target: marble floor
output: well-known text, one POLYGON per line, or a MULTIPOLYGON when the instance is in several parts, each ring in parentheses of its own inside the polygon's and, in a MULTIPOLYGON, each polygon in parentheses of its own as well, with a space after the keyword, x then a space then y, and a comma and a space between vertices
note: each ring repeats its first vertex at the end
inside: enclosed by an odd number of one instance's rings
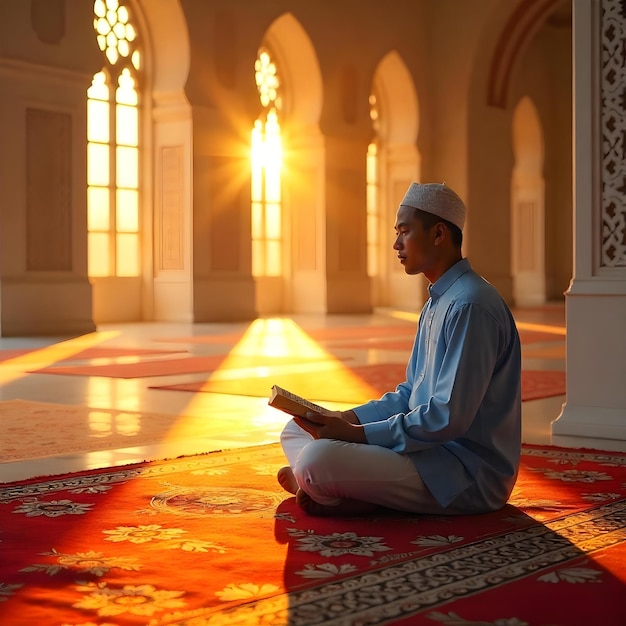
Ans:
MULTIPOLYGON (((267 405, 267 398, 246 396, 244 390, 240 393, 196 393, 155 389, 150 386, 206 379, 206 373, 123 379, 106 377, 29 373, 29 362, 16 358, 0 362, 0 403, 18 399, 41 402, 138 412, 155 412, 171 416, 173 425, 181 415, 207 419, 201 437, 192 432, 187 437, 161 441, 156 444, 128 447, 108 447, 105 440, 96 451, 3 461, 0 440, 0 482, 6 483, 27 478, 130 463, 276 442, 287 416, 267 405)), ((53 363, 63 356, 92 345, 187 352, 193 355, 222 355, 235 350, 261 353, 282 346, 286 354, 300 355, 304 349, 301 337, 308 337, 306 331, 325 329, 346 329, 346 340, 332 352, 337 357, 349 358, 352 364, 404 363, 408 354, 401 350, 384 350, 358 338, 350 338, 349 328, 366 326, 415 325, 417 313, 378 309, 372 315, 309 315, 258 319, 251 323, 213 324, 151 323, 101 325, 97 332, 77 338, 0 338, 0 350, 37 350, 40 362, 53 363), (227 338, 227 343, 198 340, 206 336, 227 338)), ((555 304, 535 309, 521 309, 514 312, 519 329, 539 332, 541 341, 523 345, 524 367, 528 369, 565 369, 565 326, 563 305, 555 304)), ((523 402, 523 440, 527 443, 593 447, 608 450, 626 450, 626 442, 551 437, 551 423, 558 418, 565 396, 523 402)), ((131 362, 139 358, 158 359, 164 356, 93 358, 90 363, 131 362)), ((243 380, 256 371, 229 369, 219 375, 243 380)), ((325 350, 324 341, 318 347, 309 339, 305 350, 325 350)), ((329 408, 350 408, 346 405, 327 402, 329 408)), ((50 435, 54 436, 54 424, 50 424, 50 435)))

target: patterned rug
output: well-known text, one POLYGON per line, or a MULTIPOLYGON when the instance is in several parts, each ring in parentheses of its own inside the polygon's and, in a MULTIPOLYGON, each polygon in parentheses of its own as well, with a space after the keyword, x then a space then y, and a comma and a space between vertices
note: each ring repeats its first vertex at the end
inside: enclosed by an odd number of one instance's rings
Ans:
POLYGON ((0 623, 6 626, 71 625, 225 626, 230 625, 393 625, 572 626, 623 626, 626 622, 626 454, 525 445, 519 479, 509 505, 497 512, 481 516, 437 517, 383 514, 371 518, 330 520, 309 517, 277 486, 274 475, 284 461, 278 445, 15 483, 0 490, 0 623))
MULTIPOLYGON (((284 372, 233 380, 211 379, 166 385, 150 386, 155 389, 245 395, 261 397, 269 395, 269 390, 274 383, 296 394, 317 402, 342 402, 356 405, 378 397, 387 391, 395 389, 398 383, 405 379, 406 365, 395 363, 346 367, 338 364, 319 371, 302 373, 284 372)), ((566 378, 564 370, 523 370, 522 375, 522 397, 523 401, 563 395, 566 393, 566 378)))

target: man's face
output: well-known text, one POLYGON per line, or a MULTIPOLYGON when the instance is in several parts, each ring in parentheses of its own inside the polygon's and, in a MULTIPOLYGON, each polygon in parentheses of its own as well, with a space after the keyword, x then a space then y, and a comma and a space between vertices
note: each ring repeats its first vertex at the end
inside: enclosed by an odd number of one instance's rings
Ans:
POLYGON ((400 206, 397 212, 395 225, 396 237, 393 247, 407 274, 414 275, 421 273, 427 274, 435 259, 434 227, 425 231, 423 224, 415 215, 415 211, 411 207, 400 206))

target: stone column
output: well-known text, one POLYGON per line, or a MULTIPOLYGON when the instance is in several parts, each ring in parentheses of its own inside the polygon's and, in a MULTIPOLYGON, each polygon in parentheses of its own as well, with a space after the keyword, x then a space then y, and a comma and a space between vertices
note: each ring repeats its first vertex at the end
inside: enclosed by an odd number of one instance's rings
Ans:
POLYGON ((579 437, 626 440, 626 102, 623 95, 626 91, 626 6, 619 0, 574 0, 574 200, 574 275, 566 295, 567 337, 567 397, 561 414, 552 429, 555 444, 584 445, 579 437))
POLYGON ((255 286, 251 271, 250 226, 250 162, 247 144, 238 139, 229 120, 220 112, 210 107, 193 105, 193 300, 194 322, 211 322, 255 319, 255 286))
POLYGON ((365 155, 367 151, 367 141, 359 138, 333 136, 325 135, 326 153, 326 267, 327 313, 368 313, 372 311, 370 279, 367 274, 367 244, 365 155))
POLYGON ((185 1, 181 3, 189 35, 190 67, 184 91, 190 105, 191 123, 191 173, 192 181, 191 202, 193 321, 199 323, 255 319, 255 285, 252 273, 251 244, 250 132, 259 106, 252 71, 259 39, 250 38, 242 45, 241 23, 236 11, 224 10, 224 3, 185 1))

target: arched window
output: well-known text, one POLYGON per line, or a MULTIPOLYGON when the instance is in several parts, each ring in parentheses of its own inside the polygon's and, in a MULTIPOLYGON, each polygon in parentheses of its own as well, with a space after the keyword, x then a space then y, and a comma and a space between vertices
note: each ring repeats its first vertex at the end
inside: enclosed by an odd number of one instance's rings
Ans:
POLYGON ((94 26, 98 44, 105 57, 103 69, 95 75, 87 93, 88 185, 88 270, 91 277, 114 276, 138 276, 140 272, 139 229, 139 96, 137 86, 141 61, 138 37, 127 6, 121 0, 94 0, 94 26))
POLYGON ((381 242, 380 237, 380 212, 379 208, 380 184, 378 149, 379 117, 378 102, 375 92, 369 96, 370 116, 376 137, 368 146, 366 166, 366 177, 367 243, 367 266, 368 276, 373 277, 380 275, 379 259, 381 242))
POLYGON ((251 139, 252 258, 252 271, 254 276, 280 276, 282 272, 282 238, 281 175, 282 153, 279 118, 281 102, 279 89, 280 85, 276 66, 266 49, 261 49, 255 63, 255 79, 263 111, 253 126, 251 139))

